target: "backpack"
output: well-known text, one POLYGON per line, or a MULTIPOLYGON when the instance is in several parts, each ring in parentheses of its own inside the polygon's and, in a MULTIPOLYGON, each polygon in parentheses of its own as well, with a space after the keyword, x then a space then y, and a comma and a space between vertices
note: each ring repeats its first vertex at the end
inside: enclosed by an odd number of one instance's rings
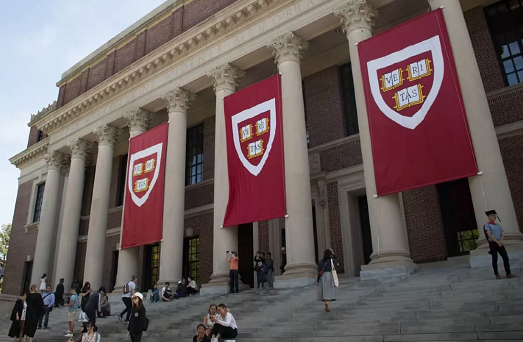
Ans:
POLYGON ((126 294, 130 292, 129 289, 129 285, 128 283, 124 285, 123 290, 123 294, 126 294))
POLYGON ((142 329, 143 331, 147 331, 149 326, 149 318, 146 316, 144 320, 143 328, 142 329))

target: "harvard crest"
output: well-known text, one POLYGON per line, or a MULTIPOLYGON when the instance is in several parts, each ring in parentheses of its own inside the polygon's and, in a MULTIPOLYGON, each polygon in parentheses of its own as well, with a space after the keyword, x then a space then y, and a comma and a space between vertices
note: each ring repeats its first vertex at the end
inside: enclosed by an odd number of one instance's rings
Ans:
POLYGON ((242 164, 252 175, 257 176, 261 171, 268 158, 275 138, 276 126, 276 100, 273 98, 232 116, 232 128, 234 145, 238 156, 242 164))
POLYGON ((160 168, 162 155, 163 143, 159 143, 141 151, 134 153, 129 160, 128 181, 128 188, 132 200, 139 208, 146 202, 158 179, 160 168))
POLYGON ((381 112, 394 122, 406 128, 415 129, 425 118, 430 108, 434 102, 440 90, 444 74, 444 62, 439 35, 428 39, 367 63, 369 82, 372 95, 381 112))

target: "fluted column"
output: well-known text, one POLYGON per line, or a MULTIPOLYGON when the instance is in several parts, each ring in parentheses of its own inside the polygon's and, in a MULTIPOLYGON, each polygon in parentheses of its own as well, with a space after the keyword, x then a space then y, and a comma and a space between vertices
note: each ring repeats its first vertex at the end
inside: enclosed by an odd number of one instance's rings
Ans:
POLYGON ((281 77, 283 120, 283 126, 285 169, 285 185, 287 216, 285 220, 287 262, 284 275, 276 279, 275 288, 314 284, 316 280, 316 267, 312 212, 310 178, 304 104, 303 100, 302 79, 300 68, 302 53, 309 44, 291 32, 277 38, 267 46, 273 50, 281 77))
MULTIPOLYGON (((523 250, 523 236, 519 228, 508 182, 496 134, 477 62, 459 0, 428 0, 432 10, 442 7, 453 53, 465 108, 474 151, 479 170, 483 174, 468 179, 477 222, 480 228, 479 248, 475 251, 471 252, 471 256, 478 255, 484 255, 487 259, 491 258, 487 253, 488 246, 481 227, 487 220, 484 211, 495 209, 502 219, 501 223, 504 229, 504 242, 509 252, 523 250)), ((473 257, 470 264, 473 265, 473 257)))
POLYGON ((160 272, 159 277, 162 283, 168 282, 176 284, 183 276, 183 254, 184 220, 185 181, 186 151, 187 113, 193 94, 181 88, 177 88, 163 95, 166 103, 169 117, 169 131, 166 160, 164 200, 163 227, 160 261, 160 272))
MULTIPOLYGON (((210 283, 203 286, 202 291, 203 294, 208 294, 216 292, 227 292, 227 286, 229 270, 229 266, 226 260, 226 251, 238 251, 238 236, 237 226, 231 227, 222 227, 229 194, 229 187, 227 163, 226 136, 224 112, 224 98, 229 95, 235 92, 240 79, 244 72, 237 68, 229 64, 225 64, 209 72, 207 76, 212 79, 216 96, 215 161, 214 186, 214 212, 213 235, 213 272, 210 283)), ((245 256, 239 255, 240 258, 252 258, 252 256, 245 256)))
POLYGON ((57 257, 55 282, 64 277, 64 284, 70 284, 73 280, 80 221, 82 203, 84 186, 86 159, 89 147, 89 143, 81 139, 76 139, 69 144, 71 151, 71 161, 63 211, 62 228, 58 248, 58 257, 57 257))
POLYGON ((114 148, 114 145, 121 130, 111 125, 105 125, 97 128, 94 133, 98 136, 98 152, 92 198, 90 215, 88 236, 84 272, 84 281, 90 281, 92 289, 96 289, 102 284, 103 266, 105 262, 104 257, 110 190, 114 148))
POLYGON ((56 219, 59 192, 59 188, 63 162, 64 157, 61 152, 53 151, 45 155, 47 167, 47 174, 42 205, 37 237, 31 283, 39 286, 40 282, 40 277, 47 272, 47 279, 51 281, 50 269, 51 251, 51 247, 56 219))
POLYGON ((361 278, 371 278, 383 276, 411 274, 416 267, 410 257, 410 252, 405 224, 403 218, 398 194, 376 197, 376 188, 370 135, 359 56, 357 47, 358 43, 371 37, 375 18, 377 13, 366 0, 351 0, 345 5, 335 10, 335 14, 340 17, 349 43, 349 47, 356 100, 359 130, 364 169, 365 181, 371 228, 373 251, 369 265, 362 266, 361 278))
MULTIPOLYGON (((129 282, 132 276, 137 274, 139 269, 139 247, 131 247, 133 248, 119 249, 118 264, 117 277, 114 292, 118 292, 121 293, 123 286, 129 282)), ((147 130, 149 118, 149 113, 141 108, 138 108, 130 111, 123 116, 127 119, 129 128, 130 138, 132 138, 143 133, 147 130)), ((124 189, 124 196, 121 225, 123 230, 123 220, 124 215, 127 189, 127 182, 124 189)), ((127 162, 126 173, 126 178, 129 167, 127 162)), ((121 229, 120 240, 120 245, 121 247, 122 233, 121 229)))

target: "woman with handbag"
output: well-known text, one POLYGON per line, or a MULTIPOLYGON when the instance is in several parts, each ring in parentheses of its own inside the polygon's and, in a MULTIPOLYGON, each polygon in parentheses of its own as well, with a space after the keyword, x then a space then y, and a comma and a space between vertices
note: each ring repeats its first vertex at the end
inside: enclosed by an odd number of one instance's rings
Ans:
POLYGON ((143 304, 143 296, 140 292, 136 292, 132 297, 133 304, 131 314, 129 320, 128 330, 131 342, 141 342, 143 333, 143 331, 146 331, 148 326, 148 320, 146 316, 146 312, 145 308, 143 304))
POLYGON ((326 249, 324 252, 324 256, 322 260, 320 260, 318 264, 317 291, 317 299, 323 301, 325 308, 325 312, 330 312, 329 303, 336 300, 335 295, 335 287, 339 286, 335 266, 337 263, 336 257, 332 249, 326 249))

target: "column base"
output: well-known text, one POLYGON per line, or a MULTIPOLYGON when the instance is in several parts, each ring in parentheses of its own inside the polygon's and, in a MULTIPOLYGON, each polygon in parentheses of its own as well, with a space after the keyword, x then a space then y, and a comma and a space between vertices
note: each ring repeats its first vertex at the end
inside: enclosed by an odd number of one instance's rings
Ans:
MULTIPOLYGON (((211 276, 211 281, 206 284, 202 284, 199 293, 204 296, 206 295, 225 294, 229 294, 229 273, 225 274, 227 275, 221 274, 215 276, 211 276)), ((239 282, 238 286, 240 291, 251 289, 249 285, 245 284, 241 281, 241 277, 239 274, 239 282)))
MULTIPOLYGON (((504 244, 508 254, 511 266, 518 265, 523 265, 523 239, 519 240, 517 235, 515 235, 516 239, 512 239, 508 236, 504 236, 504 244)), ((488 243, 480 244, 475 250, 470 251, 469 264, 471 268, 482 267, 492 267, 492 259, 490 254, 488 254, 489 248, 488 243)), ((498 254, 498 269, 503 273, 503 262, 502 258, 498 254)))
POLYGON ((317 280, 317 265, 310 263, 296 263, 292 264, 288 264, 285 268, 285 272, 283 275, 275 277, 274 284, 274 288, 279 289, 302 287, 316 284, 317 280))
POLYGON ((364 281, 367 280, 375 280, 395 278, 412 275, 418 267, 410 258, 410 255, 404 251, 390 251, 370 256, 372 260, 368 265, 361 265, 360 280, 364 281))

